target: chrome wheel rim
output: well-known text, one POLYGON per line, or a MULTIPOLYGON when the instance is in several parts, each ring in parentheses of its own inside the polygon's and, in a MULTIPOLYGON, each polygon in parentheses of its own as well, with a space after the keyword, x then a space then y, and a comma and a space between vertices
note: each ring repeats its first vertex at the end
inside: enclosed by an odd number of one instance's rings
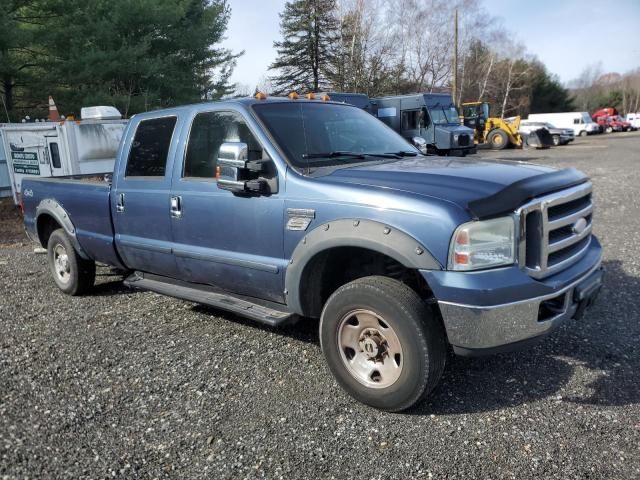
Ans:
POLYGON ((57 244, 53 250, 53 264, 56 276, 63 283, 68 283, 70 279, 71 273, 71 268, 68 255, 65 247, 61 244, 57 244))
POLYGON ((342 361, 348 372, 361 384, 370 388, 386 388, 394 384, 401 375, 404 363, 404 358, 402 346, 394 330, 388 322, 379 315, 370 310, 358 309, 347 313, 339 322, 337 341, 342 361))

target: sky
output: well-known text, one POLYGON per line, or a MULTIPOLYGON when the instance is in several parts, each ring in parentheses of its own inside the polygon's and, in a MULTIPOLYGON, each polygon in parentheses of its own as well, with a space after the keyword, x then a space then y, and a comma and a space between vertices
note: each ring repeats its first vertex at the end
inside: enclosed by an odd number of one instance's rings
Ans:
MULTIPOLYGON (((482 0, 483 5, 492 15, 501 19, 506 29, 514 34, 514 41, 525 45, 528 53, 536 55, 564 83, 577 78, 586 66, 601 62, 603 71, 623 73, 640 66, 640 0, 538 0, 534 2, 519 0, 482 0)), ((268 67, 277 55, 272 43, 280 39, 279 14, 283 9, 286 0, 230 0, 232 12, 225 40, 223 45, 235 52, 246 51, 239 59, 231 81, 248 87, 252 90, 268 73, 268 67)))

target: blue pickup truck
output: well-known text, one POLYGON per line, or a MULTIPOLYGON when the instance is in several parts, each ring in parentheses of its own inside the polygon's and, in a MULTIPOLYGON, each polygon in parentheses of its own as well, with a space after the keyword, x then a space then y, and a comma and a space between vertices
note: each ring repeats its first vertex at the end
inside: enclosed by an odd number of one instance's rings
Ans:
POLYGON ((384 410, 400 412, 424 398, 439 381, 450 348, 458 355, 480 355, 518 348, 538 340, 570 318, 580 318, 602 287, 601 246, 592 232, 592 184, 585 175, 573 169, 556 170, 536 165, 425 156, 382 122, 357 107, 320 99, 272 98, 258 97, 187 106, 137 115, 130 120, 120 146, 115 169, 108 181, 92 178, 33 179, 23 181, 24 217, 28 235, 48 250, 48 261, 55 284, 70 296, 89 292, 94 283, 96 262, 126 272, 125 285, 210 305, 274 326, 295 320, 319 319, 320 341, 328 366, 341 386, 358 400, 384 410))

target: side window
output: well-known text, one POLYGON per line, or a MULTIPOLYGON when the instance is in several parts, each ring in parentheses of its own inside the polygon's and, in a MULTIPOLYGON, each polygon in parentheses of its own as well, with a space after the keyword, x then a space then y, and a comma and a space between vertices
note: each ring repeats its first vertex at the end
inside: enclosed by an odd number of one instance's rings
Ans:
POLYGON ((249 160, 257 160, 262 158, 263 152, 262 148, 249 129, 242 116, 236 112, 224 111, 199 113, 195 116, 191 129, 185 159, 183 171, 183 177, 215 179, 216 169, 220 146, 226 142, 242 142, 247 144, 249 160))
POLYGON ((415 130, 420 128, 420 120, 421 114, 420 116, 421 110, 404 110, 401 114, 401 120, 402 130, 415 130))
POLYGON ((574 119, 573 123, 575 124, 579 124, 581 123, 581 119, 577 118, 574 118, 574 119))
POLYGON ((177 121, 177 117, 164 117, 155 119, 145 120, 141 121, 137 128, 128 157, 125 176, 157 177, 161 177, 165 175, 168 154, 174 129, 177 121))
POLYGON ((61 162, 58 145, 56 142, 50 142, 49 146, 51 157, 52 166, 55 168, 61 168, 61 162))

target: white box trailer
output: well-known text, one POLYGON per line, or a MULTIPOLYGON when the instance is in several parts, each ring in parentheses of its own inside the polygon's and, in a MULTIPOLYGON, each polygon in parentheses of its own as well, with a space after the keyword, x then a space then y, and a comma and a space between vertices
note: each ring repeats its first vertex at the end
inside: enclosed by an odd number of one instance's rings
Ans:
POLYGON ((632 126, 633 127, 640 129, 640 112, 636 112, 638 113, 628 113, 625 118, 632 126))
POLYGON ((581 136, 599 132, 599 127, 592 119, 588 112, 562 112, 560 113, 545 113, 531 114, 528 116, 528 120, 539 122, 547 122, 553 125, 557 128, 562 128, 573 129, 575 136, 581 136))
POLYGON ((14 200, 17 205, 20 201, 22 179, 30 176, 49 177, 112 173, 118 148, 127 120, 115 119, 113 112, 101 119, 100 112, 83 110, 84 119, 80 121, 69 120, 57 122, 6 124, 0 127, 0 133, 14 200))

